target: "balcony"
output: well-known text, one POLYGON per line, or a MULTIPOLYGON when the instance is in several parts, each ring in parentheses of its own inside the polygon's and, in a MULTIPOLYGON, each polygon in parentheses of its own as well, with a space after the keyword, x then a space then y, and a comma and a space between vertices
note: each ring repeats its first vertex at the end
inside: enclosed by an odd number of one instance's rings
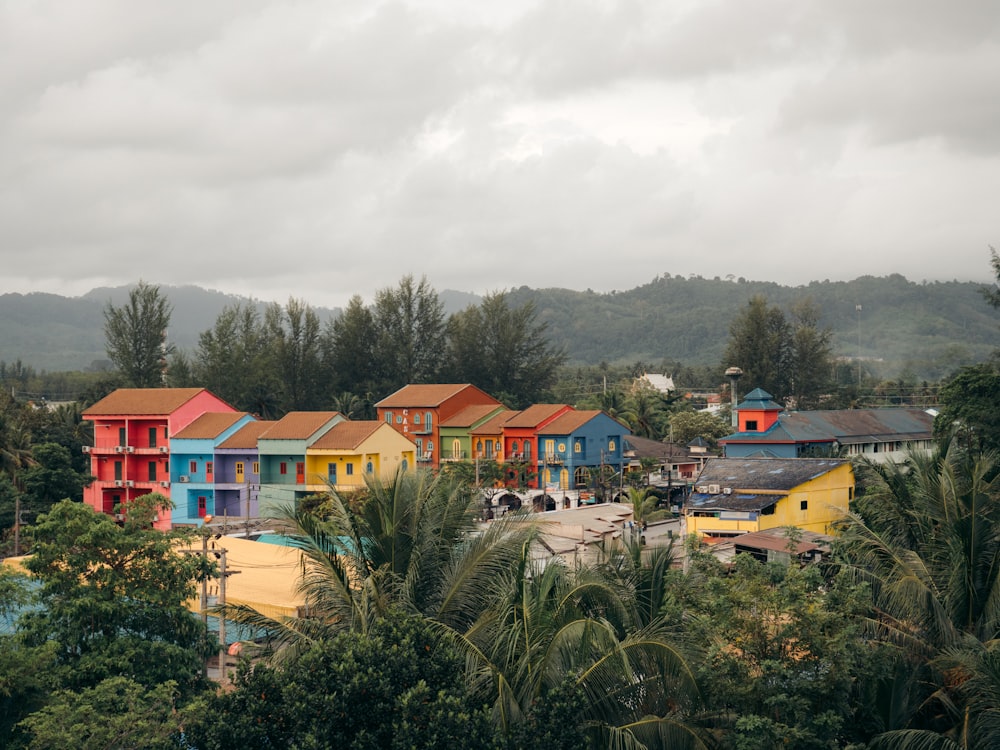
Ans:
POLYGON ((555 453, 547 453, 544 458, 544 463, 549 464, 553 464, 560 465, 564 463, 564 459, 562 455, 555 453))
POLYGON ((442 453, 441 460, 444 461, 459 461, 468 459, 468 451, 462 450, 457 451, 447 451, 442 453))

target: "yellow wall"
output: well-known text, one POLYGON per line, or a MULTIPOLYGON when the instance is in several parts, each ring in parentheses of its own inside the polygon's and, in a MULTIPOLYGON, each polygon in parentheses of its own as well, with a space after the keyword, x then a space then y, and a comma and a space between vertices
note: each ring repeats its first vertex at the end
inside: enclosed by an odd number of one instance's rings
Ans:
MULTIPOLYGON (((851 465, 846 463, 836 469, 796 487, 777 503, 774 513, 769 515, 758 514, 756 520, 732 520, 709 517, 698 517, 692 514, 695 509, 688 509, 686 517, 686 533, 690 534, 754 532, 779 527, 792 526, 819 533, 829 534, 833 532, 832 523, 847 513, 850 499, 853 495, 854 477, 851 465), (801 502, 807 502, 806 510, 801 509, 801 502)), ((741 491, 734 487, 734 492, 741 491)))
POLYGON ((308 449, 306 457, 306 489, 311 492, 323 492, 329 488, 327 481, 329 463, 337 463, 336 490, 347 490, 365 486, 365 470, 368 462, 372 462, 372 472, 375 476, 382 477, 394 474, 404 459, 411 470, 416 466, 415 447, 413 443, 386 424, 386 429, 379 429, 354 450, 338 450, 308 449), (347 473, 348 465, 352 466, 352 474, 347 473))

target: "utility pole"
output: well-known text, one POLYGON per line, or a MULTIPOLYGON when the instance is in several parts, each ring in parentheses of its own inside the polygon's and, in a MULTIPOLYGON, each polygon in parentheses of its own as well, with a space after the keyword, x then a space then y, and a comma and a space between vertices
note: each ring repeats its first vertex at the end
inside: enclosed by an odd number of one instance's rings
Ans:
POLYGON ((861 313, 863 308, 861 304, 856 304, 856 308, 858 324, 858 386, 861 387, 861 313))

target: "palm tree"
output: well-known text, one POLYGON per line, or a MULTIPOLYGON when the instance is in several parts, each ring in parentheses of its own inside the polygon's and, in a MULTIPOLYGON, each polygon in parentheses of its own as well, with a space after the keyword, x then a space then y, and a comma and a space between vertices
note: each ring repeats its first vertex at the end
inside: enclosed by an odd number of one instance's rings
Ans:
POLYGON ((490 595, 492 583, 516 562, 534 532, 531 525, 510 520, 493 522, 484 529, 476 524, 481 503, 471 488, 425 472, 399 471, 389 479, 368 478, 366 495, 357 505, 331 489, 321 514, 294 507, 285 508, 281 516, 291 526, 286 535, 292 545, 302 550, 304 560, 299 589, 304 593, 309 615, 304 618, 270 619, 247 607, 226 607, 227 618, 267 631, 274 646, 303 646, 345 630, 368 632, 373 623, 394 608, 421 615, 460 633, 480 615, 490 595))
POLYGON ((666 623, 657 615, 643 623, 637 613, 632 591, 594 569, 583 567, 571 569, 558 559, 533 564, 526 553, 519 565, 510 570, 495 586, 496 598, 472 627, 458 637, 475 669, 470 682, 492 703, 494 720, 505 729, 523 720, 534 704, 569 678, 584 697, 577 713, 598 747, 706 747, 704 737, 688 720, 698 701, 693 675, 681 654, 670 643, 666 623))
POLYGON ((858 511, 844 522, 841 548, 844 565, 872 587, 871 633, 899 647, 898 673, 894 675, 897 691, 890 696, 899 718, 887 721, 887 728, 896 730, 880 740, 918 748, 938 734, 958 743, 968 720, 964 713, 976 710, 961 687, 971 676, 954 654, 983 649, 1000 636, 1000 512, 995 485, 998 458, 992 454, 970 455, 951 442, 929 457, 912 456, 904 467, 869 466, 876 479, 875 490, 858 500, 858 511), (925 730, 925 736, 912 730, 925 730))

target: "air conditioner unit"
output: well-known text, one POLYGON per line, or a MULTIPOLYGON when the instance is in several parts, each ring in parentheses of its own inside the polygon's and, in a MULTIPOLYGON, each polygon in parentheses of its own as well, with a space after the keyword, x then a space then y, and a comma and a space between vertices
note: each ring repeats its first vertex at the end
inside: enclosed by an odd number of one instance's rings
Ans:
POLYGON ((116 487, 122 487, 124 484, 123 480, 114 480, 114 483, 116 487))
POLYGON ((166 480, 161 480, 159 483, 161 487, 163 487, 167 488, 170 486, 170 482, 166 480))
POLYGON ((132 446, 125 446, 125 452, 128 453, 134 453, 136 449, 132 446))
POLYGON ((707 485, 698 485, 695 490, 699 493, 703 494, 707 494, 709 490, 707 485))
POLYGON ((116 521, 124 521, 125 517, 124 514, 118 513, 119 514, 115 514, 115 517, 116 521))
POLYGON ((125 448, 126 447, 118 445, 114 449, 115 453, 123 453, 125 448))
POLYGON ((187 475, 183 475, 179 476, 179 481, 183 483, 186 483, 190 481, 189 476, 187 475))
POLYGON ((160 446, 158 451, 162 454, 167 454, 169 450, 167 446, 160 446))
POLYGON ((134 487, 134 481, 132 480, 125 480, 124 485, 126 487, 134 487))
POLYGON ((90 454, 92 449, 91 446, 84 445, 83 447, 82 445, 82 452, 85 454, 90 454))
POLYGON ((733 491, 731 487, 726 487, 724 488, 723 489, 723 494, 730 495, 731 495, 733 491))
POLYGON ((720 485, 716 484, 708 484, 708 490, 709 494, 718 494, 720 491, 720 485))

